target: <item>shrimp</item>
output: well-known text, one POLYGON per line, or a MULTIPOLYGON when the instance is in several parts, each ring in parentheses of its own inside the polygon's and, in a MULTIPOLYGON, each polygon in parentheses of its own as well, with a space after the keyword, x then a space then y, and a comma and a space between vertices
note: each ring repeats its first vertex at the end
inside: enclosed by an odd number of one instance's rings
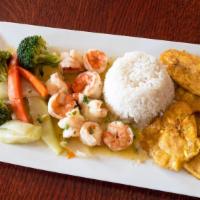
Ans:
POLYGON ((98 73, 103 73, 106 69, 108 61, 108 59, 105 53, 99 50, 91 49, 92 50, 88 50, 83 57, 83 60, 85 68, 90 71, 94 71, 98 73))
POLYGON ((100 97, 102 93, 102 89, 103 85, 100 77, 98 73, 96 72, 87 71, 80 74, 76 77, 72 86, 73 91, 76 93, 82 93, 87 96, 91 98, 96 98, 96 99, 100 98, 100 97))
POLYGON ((114 121, 110 123, 109 122, 107 129, 108 130, 103 133, 103 140, 106 145, 113 151, 120 151, 125 149, 130 146, 133 142, 133 139, 134 135, 130 127, 129 126, 124 124, 123 122, 119 121, 114 121))
POLYGON ((62 52, 61 55, 62 62, 61 60, 60 66, 62 70, 64 73, 67 72, 77 72, 84 71, 83 59, 81 55, 75 50, 70 50, 70 52, 62 52))
POLYGON ((68 85, 65 83, 60 74, 56 72, 57 73, 52 74, 49 79, 46 83, 47 89, 49 94, 52 95, 57 93, 58 92, 62 92, 69 93, 70 89, 68 85))
POLYGON ((78 105, 71 94, 67 94, 63 92, 59 92, 50 97, 48 104, 48 111, 51 116, 57 118, 57 119, 61 119, 65 117, 67 113, 73 109, 78 105))
POLYGON ((77 137, 79 136, 80 129, 85 120, 83 116, 82 116, 78 107, 73 109, 67 113, 65 118, 59 120, 58 125, 60 128, 64 129, 63 132, 63 136, 64 138, 77 137))
POLYGON ((108 111, 107 109, 102 107, 103 101, 99 100, 90 100, 86 98, 88 97, 84 96, 83 99, 83 103, 81 105, 82 111, 84 116, 89 120, 96 121, 100 121, 98 120, 102 119, 107 116, 108 111))
POLYGON ((80 130, 80 140, 81 140, 83 144, 90 146, 94 146, 101 145, 102 131, 102 130, 98 123, 94 122, 85 122, 82 126, 80 130))

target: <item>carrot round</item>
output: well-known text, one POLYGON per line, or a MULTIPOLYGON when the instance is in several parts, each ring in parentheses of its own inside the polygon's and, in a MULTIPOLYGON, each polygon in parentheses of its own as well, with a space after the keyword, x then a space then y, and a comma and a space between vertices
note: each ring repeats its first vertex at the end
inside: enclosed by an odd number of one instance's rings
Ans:
POLYGON ((26 122, 30 122, 30 118, 26 110, 24 101, 23 99, 22 90, 20 78, 18 68, 16 65, 12 65, 12 63, 10 67, 9 65, 8 76, 8 94, 9 100, 11 104, 12 109, 14 112, 18 120, 26 122))
POLYGON ((41 96, 45 98, 46 97, 48 96, 48 91, 44 84, 35 76, 31 73, 25 69, 21 67, 18 66, 18 68, 20 75, 22 75, 25 79, 31 83, 31 84, 37 91, 41 96))

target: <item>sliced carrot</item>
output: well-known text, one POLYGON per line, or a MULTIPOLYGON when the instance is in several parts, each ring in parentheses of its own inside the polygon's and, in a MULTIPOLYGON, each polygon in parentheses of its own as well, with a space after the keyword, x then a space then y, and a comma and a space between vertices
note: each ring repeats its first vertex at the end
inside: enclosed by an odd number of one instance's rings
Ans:
POLYGON ((9 65, 8 76, 8 95, 10 100, 17 99, 22 99, 23 97, 22 93, 20 77, 19 75, 18 68, 17 69, 16 65, 11 65, 10 67, 9 65))
POLYGON ((70 149, 66 147, 65 148, 65 149, 67 153, 67 158, 70 159, 76 157, 75 153, 70 149))
POLYGON ((44 84, 43 84, 38 78, 28 71, 18 66, 18 68, 20 75, 21 75, 28 81, 29 81, 32 85, 43 98, 44 96, 44 98, 48 96, 48 91, 44 84))
POLYGON ((27 112, 27 110, 25 108, 25 104, 23 99, 16 99, 11 101, 11 105, 12 109, 16 116, 16 120, 17 119, 24 122, 31 122, 31 119, 27 112))
POLYGON ((15 114, 17 119, 21 121, 28 122, 30 122, 30 118, 25 108, 25 104, 23 99, 21 83, 19 73, 18 68, 16 65, 12 65, 12 63, 10 67, 9 65, 8 76, 8 95, 11 105, 12 108, 15 114))

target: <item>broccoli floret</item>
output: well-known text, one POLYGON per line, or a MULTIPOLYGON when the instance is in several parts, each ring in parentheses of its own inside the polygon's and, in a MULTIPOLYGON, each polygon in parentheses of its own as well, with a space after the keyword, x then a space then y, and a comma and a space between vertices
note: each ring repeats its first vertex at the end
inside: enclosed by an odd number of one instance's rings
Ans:
POLYGON ((46 44, 46 41, 40 36, 36 35, 34 36, 30 36, 23 39, 19 45, 17 50, 17 54, 20 65, 25 68, 30 69, 39 66, 48 65, 53 66, 57 66, 60 61, 60 57, 59 56, 48 51, 46 44))
POLYGON ((0 51, 0 82, 3 82, 7 80, 7 69, 8 63, 11 57, 11 53, 7 51, 0 51))
POLYGON ((11 109, 7 106, 3 100, 0 100, 0 125, 4 124, 5 122, 11 120, 11 109))

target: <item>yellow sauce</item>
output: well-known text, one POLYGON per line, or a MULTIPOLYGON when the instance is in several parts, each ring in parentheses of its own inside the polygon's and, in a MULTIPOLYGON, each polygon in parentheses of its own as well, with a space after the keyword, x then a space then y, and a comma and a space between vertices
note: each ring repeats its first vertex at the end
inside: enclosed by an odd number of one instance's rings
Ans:
POLYGON ((81 143, 79 139, 77 138, 72 138, 68 140, 68 142, 67 147, 76 153, 77 151, 85 154, 87 158, 88 157, 98 157, 102 156, 113 157, 119 157, 124 159, 135 160, 142 162, 148 159, 147 153, 142 150, 143 149, 138 150, 137 151, 133 144, 132 146, 131 146, 125 150, 116 152, 111 151, 109 148, 104 145, 100 146, 93 147, 89 147, 81 143))

